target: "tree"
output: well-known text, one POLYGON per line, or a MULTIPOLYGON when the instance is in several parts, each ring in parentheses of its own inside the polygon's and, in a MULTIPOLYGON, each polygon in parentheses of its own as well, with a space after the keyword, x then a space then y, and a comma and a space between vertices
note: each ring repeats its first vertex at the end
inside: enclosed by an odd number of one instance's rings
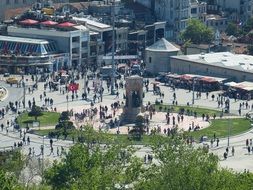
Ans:
POLYGON ((185 41, 189 41, 195 44, 205 43, 209 43, 213 40, 214 36, 213 31, 202 23, 200 20, 195 19, 191 19, 188 23, 188 25, 185 30, 181 34, 181 38, 185 41))
POLYGON ((153 189, 166 190, 187 190, 191 189, 198 190, 230 189, 251 189, 253 184, 253 175, 248 173, 246 178, 245 174, 235 173, 226 169, 219 169, 218 164, 218 157, 212 154, 207 153, 204 149, 201 148, 197 149, 186 144, 181 136, 175 136, 172 140, 172 138, 165 139, 157 136, 152 147, 156 159, 159 164, 154 164, 147 168, 142 177, 136 184, 135 189, 140 190, 149 190, 153 189))
POLYGON ((69 112, 67 111, 63 111, 60 116, 59 118, 59 122, 64 121, 68 121, 70 119, 69 116, 69 112))
POLYGON ((231 36, 232 35, 237 37, 238 36, 239 36, 240 31, 238 27, 235 23, 230 22, 227 27, 225 32, 226 32, 227 35, 231 36))
POLYGON ((24 160, 25 160, 23 156, 19 150, 13 150, 15 151, 11 151, 1 152, 0 157, 0 168, 5 171, 14 174, 16 178, 18 178, 24 165, 24 160))
POLYGON ((5 190, 19 190, 23 189, 18 183, 18 182, 15 176, 9 173, 9 174, 3 170, 1 168, 0 170, 0 189, 5 190))
POLYGON ((40 107, 35 105, 36 104, 33 104, 31 110, 28 114, 29 116, 34 117, 35 117, 35 121, 37 121, 37 118, 42 115, 43 115, 40 107))
POLYGON ((251 19, 248 19, 244 26, 242 28, 245 33, 246 33, 250 32, 253 28, 253 18, 249 18, 251 19))
POLYGON ((24 189, 21 187, 23 186, 19 184, 17 179, 19 178, 22 168, 23 170, 24 164, 24 159, 20 151, 19 150, 15 150, 13 151, 9 151, 1 152, 0 157, 0 189, 7 190, 16 190, 24 189))
POLYGON ((79 143, 71 147, 65 158, 60 162, 55 162, 52 167, 45 172, 45 179, 46 183, 54 189, 91 189, 95 190, 114 189, 117 185, 122 187, 124 185, 133 183, 138 177, 140 173, 139 169, 142 165, 140 161, 136 158, 132 156, 134 149, 130 148, 123 144, 110 144, 106 149, 98 143, 94 143, 99 141, 99 135, 93 135, 95 134, 91 127, 87 127, 87 130, 84 138, 86 143, 79 143))
POLYGON ((129 135, 135 140, 141 140, 141 138, 143 134, 145 131, 144 127, 145 129, 144 120, 145 122, 144 116, 139 114, 139 116, 138 114, 135 121, 135 125, 132 127, 134 128, 129 131, 129 135))

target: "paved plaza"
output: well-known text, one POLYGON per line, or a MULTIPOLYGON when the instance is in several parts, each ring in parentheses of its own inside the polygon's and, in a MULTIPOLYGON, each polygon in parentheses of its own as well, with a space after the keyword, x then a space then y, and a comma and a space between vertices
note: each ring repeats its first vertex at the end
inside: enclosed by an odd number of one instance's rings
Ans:
MULTIPOLYGON (((94 94, 92 82, 90 79, 89 86, 91 90, 88 96, 88 100, 82 100, 82 96, 84 80, 78 80, 80 87, 78 94, 78 98, 70 99, 67 101, 66 96, 67 94, 60 93, 60 91, 49 91, 48 87, 44 92, 44 83, 38 83, 38 89, 31 93, 26 92, 26 105, 28 108, 27 101, 31 101, 35 98, 36 105, 43 106, 44 102, 40 100, 40 96, 45 92, 47 97, 52 98, 54 101, 52 108, 56 108, 58 112, 66 111, 67 109, 71 110, 72 109, 74 113, 79 113, 83 111, 83 109, 89 109, 91 106, 91 101, 94 94)), ((223 154, 227 145, 227 138, 220 139, 219 147, 210 147, 210 151, 218 155, 220 159, 220 166, 225 167, 232 168, 237 171, 244 171, 244 169, 251 171, 253 171, 253 166, 251 163, 253 158, 253 154, 248 155, 244 140, 253 138, 253 130, 252 130, 238 136, 230 137, 230 147, 234 146, 235 150, 235 155, 231 157, 231 151, 229 151, 229 156, 227 160, 223 160, 223 154)), ((45 158, 58 159, 56 152, 57 147, 67 149, 73 144, 73 142, 53 139, 54 155, 50 153, 50 145, 49 140, 46 136, 45 138, 31 134, 26 135, 30 137, 31 141, 30 145, 23 146, 23 151, 27 154, 29 150, 29 147, 33 147, 35 151, 35 156, 39 158, 41 157, 40 152, 40 148, 43 143, 45 146, 45 158)), ((7 149, 12 146, 16 142, 23 141, 20 137, 20 133, 16 131, 10 126, 7 133, 6 129, 0 132, 0 149, 7 149)), ((4 101, 0 102, 0 107, 2 108, 8 104, 9 102, 22 101, 23 93, 23 88, 17 88, 15 85, 11 87, 11 86, 0 80, 0 86, 5 86, 8 90, 8 96, 4 101)), ((114 95, 110 95, 110 93, 107 89, 105 81, 103 82, 104 92, 102 102, 96 102, 94 107, 105 106, 105 105, 109 107, 114 102, 119 101, 120 103, 125 101, 123 97, 125 91, 124 87, 119 89, 119 98, 114 95)), ((214 109, 219 109, 216 99, 212 100, 210 95, 214 94, 216 98, 220 92, 211 92, 208 97, 203 93, 201 99, 195 99, 195 106, 214 109)), ((187 130, 193 121, 195 125, 199 125, 201 129, 209 126, 211 124, 201 119, 203 118, 195 118, 191 116, 185 116, 184 121, 179 123, 177 123, 180 129, 187 130)), ((173 126, 166 124, 166 120, 165 113, 155 113, 150 123, 151 128, 161 127, 161 131, 166 128, 173 126)), ((175 91, 178 105, 192 104, 192 93, 187 90, 177 89, 175 91)), ((172 104, 174 91, 166 85, 160 85, 161 90, 164 94, 163 100, 164 104, 172 104)), ((80 123, 74 120, 74 116, 71 119, 77 127, 87 122, 92 124, 95 128, 99 128, 101 124, 98 118, 94 118, 91 122, 88 118, 80 123)), ((155 96, 151 90, 149 92, 145 92, 144 105, 149 102, 153 103, 157 100, 161 100, 161 97, 156 95, 155 96)), ((243 101, 235 101, 231 98, 230 105, 231 113, 238 115, 239 104, 243 101)), ((6 124, 7 120, 13 120, 17 116, 9 112, 4 119, 0 119, 0 123, 6 124)), ((146 147, 141 147, 137 154, 137 155, 142 157, 150 151, 150 149, 146 147)), ((121 134, 127 133, 128 128, 123 126, 119 128, 121 134)), ((115 117, 117 117, 122 113, 122 109, 120 109, 115 113, 115 117)), ((243 115, 250 111, 249 109, 242 109, 242 115, 243 115)), ((116 128, 108 130, 112 133, 116 133, 118 129, 116 128)), ((150 83, 149 89, 152 89, 152 84, 153 79, 149 79, 150 83)), ((253 102, 253 101, 249 101, 250 108, 253 102)), ((112 110, 109 110, 109 114, 113 114, 112 110)), ((172 114, 177 118, 177 114, 172 114)), ((49 105, 48 110, 52 109, 49 105)))

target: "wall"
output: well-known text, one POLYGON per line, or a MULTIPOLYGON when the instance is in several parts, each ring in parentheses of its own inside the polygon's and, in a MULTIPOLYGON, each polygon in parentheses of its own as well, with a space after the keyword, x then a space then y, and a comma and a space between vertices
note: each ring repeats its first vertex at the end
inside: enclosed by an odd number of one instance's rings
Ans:
POLYGON ((137 2, 148 8, 151 8, 151 0, 136 0, 136 2, 137 2))
POLYGON ((160 72, 168 72, 171 70, 170 61, 170 56, 174 56, 177 55, 177 52, 162 52, 146 50, 145 55, 145 59, 146 67, 147 71, 153 74, 156 74, 160 72), (151 63, 150 60, 150 56, 151 58, 151 63))
POLYGON ((247 81, 253 81, 253 73, 248 73, 243 71, 239 71, 227 68, 218 67, 216 66, 198 63, 193 62, 189 61, 176 59, 172 57, 170 61, 171 65, 171 71, 172 73, 183 74, 196 74, 203 75, 221 77, 234 79, 232 80, 236 82, 247 81))

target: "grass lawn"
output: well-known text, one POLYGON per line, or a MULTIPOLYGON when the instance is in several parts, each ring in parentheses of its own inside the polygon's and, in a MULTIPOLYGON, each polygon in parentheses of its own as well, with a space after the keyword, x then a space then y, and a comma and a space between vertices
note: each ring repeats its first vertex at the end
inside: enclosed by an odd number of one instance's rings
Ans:
MULTIPOLYGON (((53 126, 57 124, 58 122, 59 116, 60 118, 60 113, 54 112, 42 112, 42 116, 39 116, 37 120, 41 123, 40 124, 41 127, 46 126, 53 126)), ((28 116, 28 113, 26 112, 24 113, 23 113, 19 116, 18 116, 17 120, 20 127, 26 127, 28 122, 29 125, 30 124, 34 121, 35 121, 35 118, 33 117, 28 116)))
POLYGON ((207 136, 210 141, 211 137, 212 139, 215 132, 216 136, 216 137, 222 138, 223 137, 227 137, 228 135, 228 127, 230 122, 230 135, 233 136, 244 132, 250 129, 251 128, 251 124, 249 120, 244 118, 238 118, 236 119, 221 119, 211 120, 211 126, 202 130, 190 132, 189 135, 193 136, 195 140, 200 141, 198 140, 202 137, 200 136, 207 136))
MULTIPOLYGON (((147 135, 143 135, 141 140, 139 141, 134 140, 130 140, 128 139, 128 135, 124 134, 118 134, 120 135, 107 133, 107 137, 112 140, 113 138, 113 141, 111 142, 117 143, 119 142, 127 144, 131 144, 138 145, 138 144, 143 145, 148 145, 150 144, 152 140, 152 136, 147 135)), ((31 133, 42 136, 47 136, 49 132, 53 132, 57 130, 53 129, 47 129, 45 130, 33 130, 33 132, 31 133)), ((67 140, 72 140, 73 135, 74 136, 76 140, 77 138, 78 131, 76 130, 72 130, 68 136, 67 135, 67 140)), ((64 138, 62 134, 59 138, 62 139, 64 138)), ((161 136, 159 137, 164 138, 166 138, 167 137, 161 136)), ((107 143, 102 141, 101 143, 107 143)))
MULTIPOLYGON (((173 112, 177 113, 181 110, 180 109, 184 108, 186 112, 188 109, 191 113, 192 110, 193 114, 196 110, 198 116, 202 116, 202 114, 209 114, 211 117, 215 113, 218 118, 221 113, 221 111, 217 110, 210 109, 197 107, 187 106, 182 106, 170 105, 166 105, 163 104, 159 105, 155 105, 156 110, 159 111, 159 108, 162 107, 162 112, 167 112, 168 109, 170 109, 172 113, 173 112)), ((225 113, 224 115, 226 115, 225 113)))

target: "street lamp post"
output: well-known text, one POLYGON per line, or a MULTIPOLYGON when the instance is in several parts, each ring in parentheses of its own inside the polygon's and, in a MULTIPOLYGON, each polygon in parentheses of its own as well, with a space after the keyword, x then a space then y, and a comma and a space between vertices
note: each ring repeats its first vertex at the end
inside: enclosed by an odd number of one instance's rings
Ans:
POLYGON ((69 100, 69 93, 67 91, 66 101, 67 99, 67 113, 69 109, 68 110, 69 104, 68 106, 69 100))
POLYGON ((111 95, 114 95, 115 92, 114 91, 115 75, 115 62, 114 58, 115 50, 115 0, 113 0, 112 9, 112 22, 113 28, 112 33, 113 31, 112 36, 112 69, 111 84, 111 95))
POLYGON ((230 140, 231 126, 231 119, 228 119, 228 133, 227 146, 228 148, 230 145, 230 140))
POLYGON ((38 89, 38 74, 37 67, 35 67, 36 77, 36 89, 38 89))
POLYGON ((87 69, 85 65, 84 70, 84 94, 86 94, 87 86, 86 84, 87 80, 87 69))
MULTIPOLYGON (((44 174, 44 159, 45 145, 44 147, 45 143, 44 145, 44 140, 46 137, 47 136, 43 136, 43 146, 42 159, 42 177, 44 174)), ((43 180, 43 177, 42 178, 43 180)))
POLYGON ((194 105, 195 97, 195 79, 193 77, 193 81, 192 86, 193 84, 192 91, 192 105, 194 105))
POLYGON ((25 110, 25 105, 26 101, 25 103, 26 100, 26 96, 25 98, 26 94, 26 88, 25 83, 23 78, 22 86, 23 84, 23 107, 25 110))

